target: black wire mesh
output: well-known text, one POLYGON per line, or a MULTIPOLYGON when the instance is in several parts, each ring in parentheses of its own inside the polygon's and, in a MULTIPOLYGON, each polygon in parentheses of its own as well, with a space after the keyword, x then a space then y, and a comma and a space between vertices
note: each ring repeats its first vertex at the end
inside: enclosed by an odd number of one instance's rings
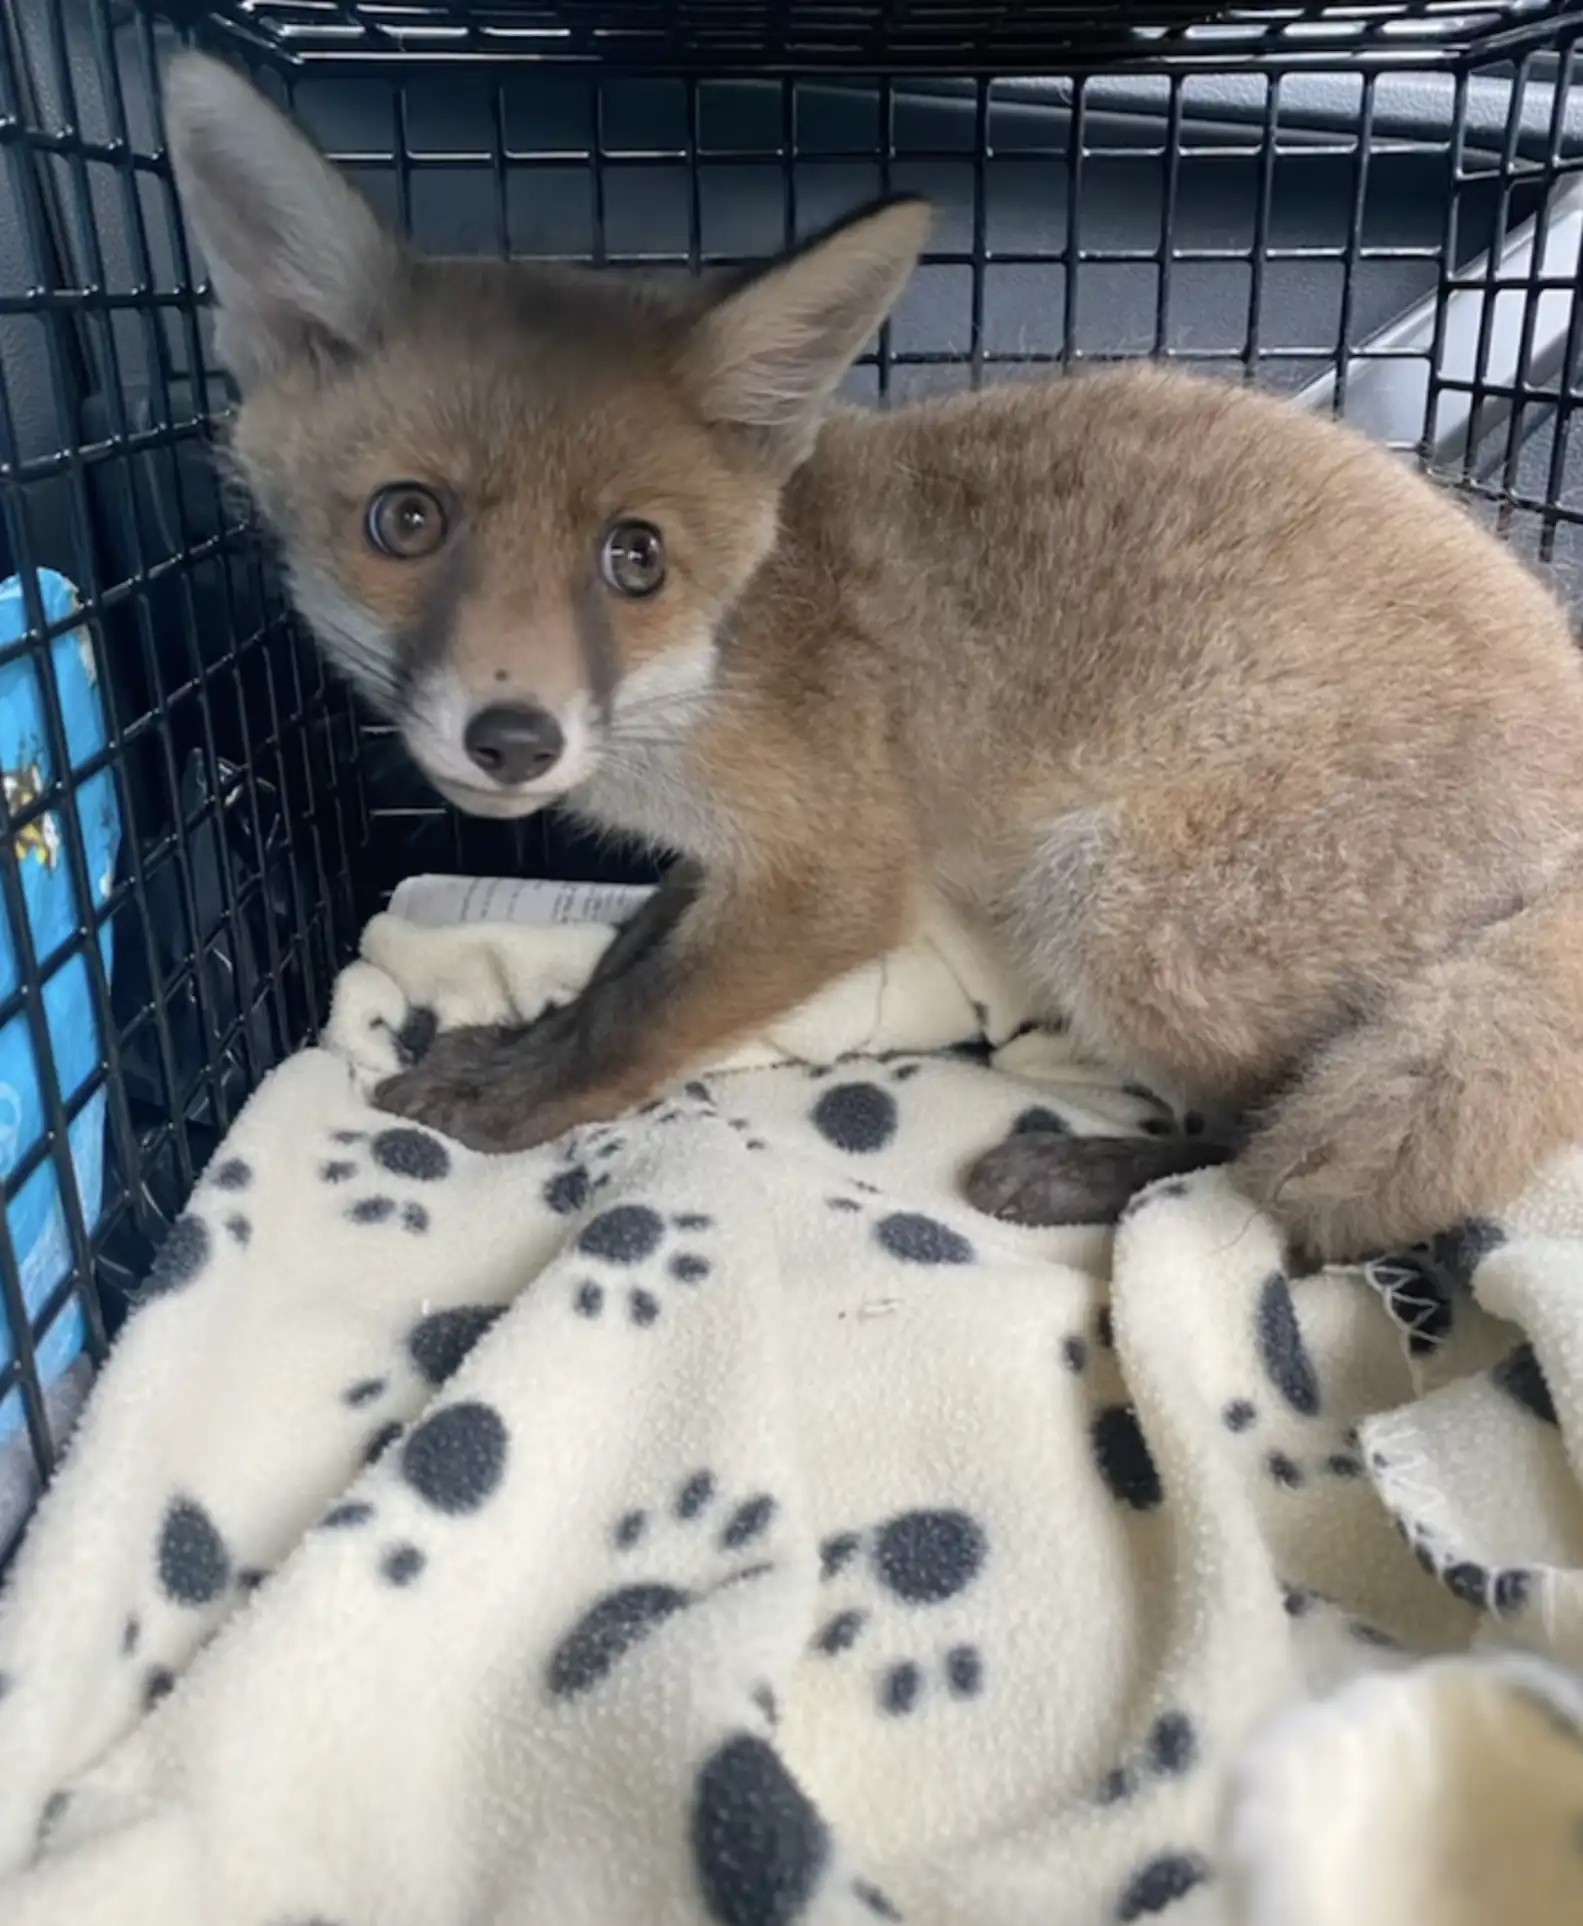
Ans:
POLYGON ((0 1352, 0 1447, 20 1419, 33 1476, 50 1468, 80 1371, 60 1373, 80 1343, 88 1362, 99 1357, 133 1280, 242 1101, 278 1057, 311 1035, 354 932, 350 853, 363 843, 351 709, 295 634, 243 520, 216 488, 206 445, 221 391, 204 358, 195 292, 156 116, 154 21, 89 0, 71 7, 6 7, 0 47, 0 167, 5 172, 0 278, 0 526, 7 574, 19 579, 23 620, 0 656, 38 700, 43 729, 7 780, 0 808, 0 882, 15 983, 0 1003, 0 1041, 14 1024, 26 1033, 21 1075, 0 1088, 0 1131, 7 1139, 0 1295, 11 1340, 0 1352), (62 706, 57 645, 64 634, 85 651, 102 721, 102 747, 74 758, 62 706), (106 774, 122 852, 113 873, 90 875, 82 797, 106 774), (40 892, 68 890, 75 929, 48 950, 35 940, 40 892), (67 1026, 92 1026, 91 1069, 69 1087, 60 1074, 67 1026), (78 609, 46 611, 44 569, 74 585, 78 609), (77 1126, 102 1112, 103 1174, 84 1182, 100 1151, 77 1126), (65 986, 86 978, 75 1006, 65 986))
POLYGON ((1583 388, 1583 101, 1573 9, 1539 4, 1249 8, 1020 6, 381 6, 310 0, 200 10, 99 0, 0 0, 0 576, 18 577, 24 622, 0 647, 0 674, 24 664, 43 718, 35 764, 0 797, 0 931, 16 953, 13 985, 0 973, 0 1071, 9 1023, 22 1026, 37 1087, 38 1130, 11 1137, 0 1075, 0 1312, 0 1545, 7 1534, 6 1462, 28 1486, 49 1471, 85 1360, 100 1356, 135 1279, 239 1105, 279 1056, 312 1037, 363 917, 409 872, 596 874, 594 854, 556 824, 461 820, 417 785, 390 733, 358 717, 293 626, 244 508, 217 486, 208 456, 226 393, 209 357, 200 275, 182 235, 157 113, 158 63, 183 34, 235 58, 284 101, 392 220, 438 249, 696 268, 757 256, 890 187, 930 194, 940 219, 917 279, 849 382, 854 398, 888 403, 1122 355, 1155 355, 1279 388, 1418 453, 1535 557, 1569 573, 1583 560, 1583 448, 1571 427, 1583 388), (74 759, 54 651, 80 633, 103 713, 103 744, 74 759), (56 1002, 71 972, 92 1034, 87 1073, 65 1075, 56 1002), (113 872, 95 875, 82 801, 111 793, 121 847, 113 872), (73 905, 69 936, 41 947, 28 901, 45 874, 73 905), (17 1228, 43 1185, 47 1236, 25 1249, 17 1228), (47 607, 42 569, 72 582, 77 612, 47 607), (759 21, 753 59, 725 35, 726 15, 759 21), (81 1146, 103 1142, 102 1183, 81 1146))
POLYGON ((258 47, 304 59, 326 54, 471 55, 778 70, 862 65, 891 70, 933 67, 953 72, 1080 71, 1140 59, 1212 66, 1245 58, 1294 68, 1343 56, 1355 64, 1391 64, 1529 45, 1570 10, 1569 0, 1400 0, 1396 3, 1204 5, 1203 0, 241 0, 209 14, 258 47))

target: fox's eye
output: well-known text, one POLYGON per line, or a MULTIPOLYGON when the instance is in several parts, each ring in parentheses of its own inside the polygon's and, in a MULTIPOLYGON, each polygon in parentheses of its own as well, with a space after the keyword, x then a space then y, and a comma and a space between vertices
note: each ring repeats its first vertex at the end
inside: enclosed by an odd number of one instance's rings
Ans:
POLYGON ((653 594, 665 580, 666 568, 663 540, 658 530, 648 523, 636 519, 614 523, 605 536, 600 557, 601 575, 611 588, 628 597, 639 598, 653 594))
POLYGON ((366 537, 374 548, 394 559, 417 559, 437 551, 448 533, 447 515, 438 497, 430 489, 413 482, 398 482, 379 489, 369 500, 365 518, 366 537))

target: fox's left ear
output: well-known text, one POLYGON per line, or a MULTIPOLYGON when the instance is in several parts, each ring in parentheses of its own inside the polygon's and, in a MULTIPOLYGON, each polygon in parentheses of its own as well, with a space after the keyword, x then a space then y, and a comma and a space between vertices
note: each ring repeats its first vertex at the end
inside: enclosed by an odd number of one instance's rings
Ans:
POLYGON ((932 217, 928 203, 914 197, 899 197, 862 211, 737 285, 703 313, 686 338, 683 372, 710 421, 754 431, 787 473, 810 452, 823 409, 849 366, 897 298, 922 249, 932 217))

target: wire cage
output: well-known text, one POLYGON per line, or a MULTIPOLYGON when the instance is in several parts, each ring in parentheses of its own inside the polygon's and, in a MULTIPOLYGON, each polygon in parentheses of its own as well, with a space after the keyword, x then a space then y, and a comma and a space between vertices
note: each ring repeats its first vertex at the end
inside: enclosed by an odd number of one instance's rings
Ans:
POLYGON ((556 823, 469 823, 442 807, 324 668, 290 615, 246 507, 218 485, 210 447, 229 398, 210 351, 202 272, 183 233, 161 127, 157 75, 183 39, 227 56, 283 101, 387 216, 432 249, 692 268, 760 256, 889 187, 923 191, 940 210, 930 253, 848 388, 881 405, 1117 356, 1158 355, 1268 385, 1348 418, 1435 470, 1540 564, 1566 572, 1583 559, 1583 441, 1570 432, 1582 392, 1583 72, 1573 62, 1583 20, 1570 0, 1388 0, 1211 8, 1170 0, 281 0, 0 0, 0 1179, 0 1553, 16 1532, 149 1257, 238 1108, 274 1062, 312 1038, 362 923, 405 873, 611 875, 610 862, 556 823))

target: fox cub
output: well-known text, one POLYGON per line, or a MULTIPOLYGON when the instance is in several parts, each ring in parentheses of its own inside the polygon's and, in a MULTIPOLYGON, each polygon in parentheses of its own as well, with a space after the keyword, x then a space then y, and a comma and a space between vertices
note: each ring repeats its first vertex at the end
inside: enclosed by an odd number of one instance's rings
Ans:
MULTIPOLYGON (((218 298, 217 347, 242 392, 232 454, 281 546, 293 599, 323 647, 447 799, 478 815, 520 817, 552 803, 682 857, 576 1001, 531 1026, 446 1033, 379 1101, 485 1150, 523 1147, 631 1106, 904 937, 927 892, 947 899, 1092 1049, 1155 1073, 1244 1121, 1235 1143, 1239 1183, 1321 1257, 1396 1246, 1511 1199, 1544 1157, 1583 1133, 1583 669, 1559 607, 1513 557, 1401 464, 1348 431, 1246 390, 1148 369, 1097 373, 880 413, 835 406, 832 393, 906 281, 927 234, 924 204, 891 199, 752 273, 697 279, 416 256, 268 103, 220 63, 186 56, 167 81, 174 166, 218 298)), ((1042 1135, 998 1146, 968 1178, 974 1201, 1023 1221, 1112 1215, 1133 1184, 1185 1154, 1042 1135)))

